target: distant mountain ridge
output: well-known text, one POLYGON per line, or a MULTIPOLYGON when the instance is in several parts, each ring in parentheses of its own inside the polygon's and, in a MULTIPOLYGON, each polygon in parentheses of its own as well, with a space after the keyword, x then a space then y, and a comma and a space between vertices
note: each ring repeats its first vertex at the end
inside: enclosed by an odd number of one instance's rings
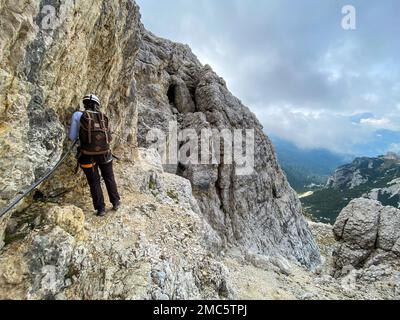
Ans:
POLYGON ((369 182, 376 183, 383 179, 382 174, 387 175, 386 170, 393 170, 397 169, 397 165, 400 164, 400 159, 398 155, 394 153, 389 153, 385 156, 380 156, 376 158, 371 158, 367 157, 357 158, 350 164, 339 167, 328 181, 327 188, 342 189, 348 188, 352 189, 369 182))
POLYGON ((278 159, 279 162, 287 177, 290 184, 297 192, 301 193, 317 187, 325 186, 326 182, 338 166, 342 165, 349 161, 350 157, 344 155, 336 154, 328 150, 322 149, 301 149, 291 142, 277 137, 272 136, 271 139, 275 147, 278 159))
POLYGON ((352 163, 339 167, 328 181, 325 188, 315 192, 310 196, 301 199, 305 210, 318 220, 333 223, 343 208, 347 206, 351 200, 362 197, 379 201, 385 206, 392 206, 400 209, 400 157, 394 153, 389 153, 375 158, 366 157, 356 158, 352 163))

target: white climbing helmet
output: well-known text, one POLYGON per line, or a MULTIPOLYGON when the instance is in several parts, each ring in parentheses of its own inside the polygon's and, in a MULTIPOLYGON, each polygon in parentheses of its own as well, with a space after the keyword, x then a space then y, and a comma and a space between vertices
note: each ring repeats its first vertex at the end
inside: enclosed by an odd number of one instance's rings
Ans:
POLYGON ((100 105, 100 99, 95 95, 91 94, 89 95, 88 95, 83 98, 83 102, 88 101, 93 101, 98 104, 99 107, 100 105))

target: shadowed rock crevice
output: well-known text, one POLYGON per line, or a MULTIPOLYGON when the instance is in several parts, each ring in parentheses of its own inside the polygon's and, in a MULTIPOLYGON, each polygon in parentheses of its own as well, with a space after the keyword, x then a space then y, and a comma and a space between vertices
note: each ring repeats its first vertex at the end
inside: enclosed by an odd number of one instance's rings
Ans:
POLYGON ((173 77, 170 84, 168 88, 167 95, 169 103, 174 113, 174 109, 179 113, 184 114, 193 113, 197 110, 194 102, 193 97, 185 83, 177 78, 178 77, 173 77))
POLYGON ((173 84, 169 86, 167 94, 169 103, 172 107, 177 109, 178 110, 176 106, 176 86, 177 85, 173 84))

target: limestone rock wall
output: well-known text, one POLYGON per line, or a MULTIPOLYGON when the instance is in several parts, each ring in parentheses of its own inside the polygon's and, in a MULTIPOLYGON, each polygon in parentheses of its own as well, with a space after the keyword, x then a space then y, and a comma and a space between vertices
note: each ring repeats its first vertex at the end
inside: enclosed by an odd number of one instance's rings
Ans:
MULTIPOLYGON (((0 5, 0 154, 0 206, 4 206, 22 190, 41 177, 59 158, 63 150, 67 126, 72 112, 76 110, 83 96, 91 91, 97 93, 103 102, 104 110, 111 117, 113 129, 124 140, 134 143, 136 139, 136 123, 135 82, 133 69, 137 51, 139 16, 138 6, 132 1, 76 1, 30 0, 22 1, 1 0, 0 5), (56 15, 51 17, 47 6, 52 6, 56 15), (59 24, 55 23, 54 17, 59 19, 59 24)), ((65 175, 64 179, 75 179, 70 175, 65 175)))
POLYGON ((0 55, 1 88, 0 99, 1 129, 0 133, 1 159, 0 196, 3 201, 11 198, 20 190, 42 174, 60 155, 65 135, 64 126, 68 123, 70 115, 77 107, 84 95, 89 92, 98 92, 108 113, 112 116, 114 130, 122 132, 134 139, 136 123, 135 115, 133 65, 135 58, 139 13, 133 1, 112 2, 108 1, 81 2, 65 1, 2 1, 0 5, 2 24, 0 55), (42 29, 41 24, 46 15, 40 10, 46 5, 52 5, 59 11, 61 3, 67 8, 66 17, 62 24, 54 29, 42 29))

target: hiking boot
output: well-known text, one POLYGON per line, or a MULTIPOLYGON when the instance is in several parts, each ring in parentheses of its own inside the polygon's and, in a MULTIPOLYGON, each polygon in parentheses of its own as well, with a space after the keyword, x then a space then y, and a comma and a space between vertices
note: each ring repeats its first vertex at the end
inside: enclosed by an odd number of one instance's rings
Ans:
POLYGON ((97 216, 100 217, 104 217, 106 214, 106 212, 103 208, 102 210, 98 210, 97 216))
POLYGON ((118 211, 120 209, 121 205, 121 203, 119 202, 117 203, 113 206, 113 211, 118 211))

